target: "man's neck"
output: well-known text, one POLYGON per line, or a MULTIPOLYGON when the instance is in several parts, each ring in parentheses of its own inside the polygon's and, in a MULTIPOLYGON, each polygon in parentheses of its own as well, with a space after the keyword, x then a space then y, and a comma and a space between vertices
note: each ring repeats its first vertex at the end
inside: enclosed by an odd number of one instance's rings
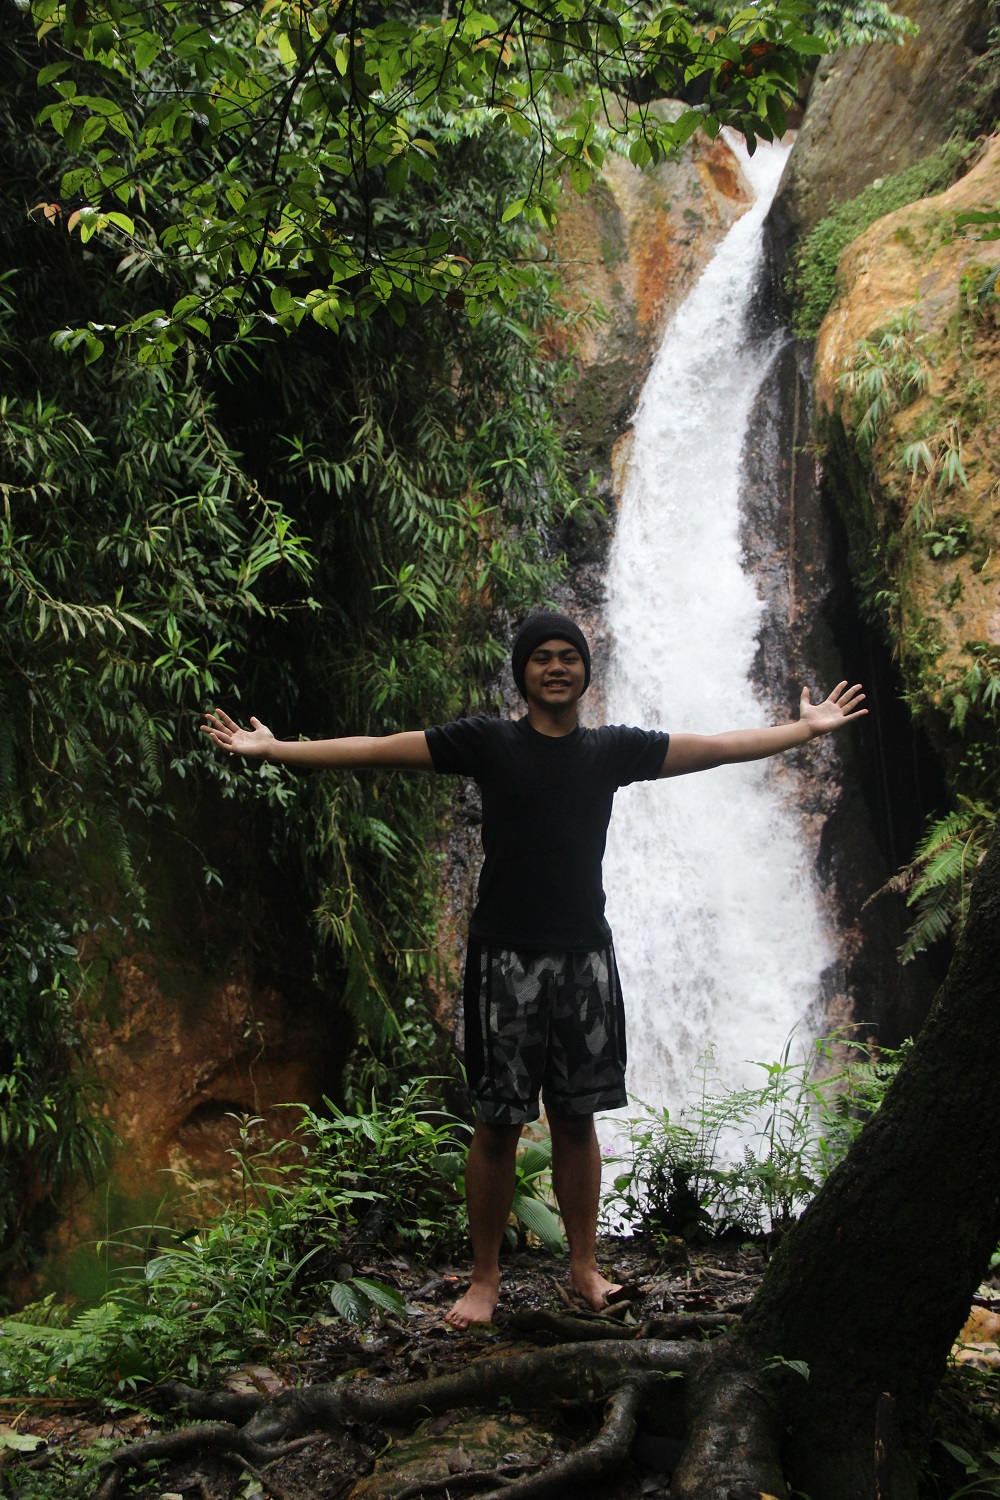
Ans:
POLYGON ((550 737, 564 737, 572 733, 578 726, 577 708, 575 704, 558 705, 550 707, 529 702, 527 716, 532 728, 538 732, 550 737))

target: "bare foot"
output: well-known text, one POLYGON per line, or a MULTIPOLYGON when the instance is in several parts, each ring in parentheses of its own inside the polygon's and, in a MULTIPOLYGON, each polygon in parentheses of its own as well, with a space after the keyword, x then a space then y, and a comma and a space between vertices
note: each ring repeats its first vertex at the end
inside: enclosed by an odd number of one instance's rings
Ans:
POLYGON ((595 1266, 576 1269, 571 1268, 569 1280, 570 1290, 583 1298, 594 1311, 603 1311, 613 1294, 621 1290, 621 1286, 606 1279, 595 1266))
POLYGON ((476 1323, 490 1323, 498 1301, 499 1285, 499 1275, 495 1279, 483 1280, 474 1279, 468 1290, 445 1315, 445 1321, 457 1329, 464 1330, 476 1323))

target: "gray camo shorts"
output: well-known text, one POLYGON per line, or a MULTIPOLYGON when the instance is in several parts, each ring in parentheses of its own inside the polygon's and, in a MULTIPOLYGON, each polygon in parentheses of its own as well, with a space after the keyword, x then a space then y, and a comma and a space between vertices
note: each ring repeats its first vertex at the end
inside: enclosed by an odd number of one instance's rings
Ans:
POLYGON ((476 1117, 489 1124, 522 1124, 539 1117, 539 1092, 543 1089, 546 1107, 564 1114, 583 1115, 626 1105, 624 1015, 619 977, 612 947, 592 952, 523 952, 470 942, 465 973, 464 992, 466 1073, 476 1117))

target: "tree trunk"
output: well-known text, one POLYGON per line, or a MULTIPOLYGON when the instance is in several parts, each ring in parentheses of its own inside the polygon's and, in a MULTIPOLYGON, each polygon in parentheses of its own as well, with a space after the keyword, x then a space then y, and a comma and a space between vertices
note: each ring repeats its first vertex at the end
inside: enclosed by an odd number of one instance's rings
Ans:
POLYGON ((809 1382, 790 1372, 784 1380, 785 1470, 790 1481, 814 1500, 872 1500, 892 1471, 892 1500, 911 1500, 926 1408, 1000 1236, 1000 1135, 996 1120, 997 1071, 1000 1058, 1000 831, 975 880, 968 923, 934 1007, 879 1111, 780 1247, 736 1338, 756 1363, 773 1356, 807 1361, 809 1382), (876 1490, 876 1437, 881 1454, 876 1490))

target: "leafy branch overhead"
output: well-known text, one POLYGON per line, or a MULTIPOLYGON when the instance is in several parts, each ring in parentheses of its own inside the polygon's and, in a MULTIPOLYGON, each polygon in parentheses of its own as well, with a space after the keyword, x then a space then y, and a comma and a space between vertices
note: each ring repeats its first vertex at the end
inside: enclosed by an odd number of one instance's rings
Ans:
POLYGON ((443 296, 477 321, 487 306, 506 307, 538 279, 529 239, 507 229, 517 219, 551 226, 557 179, 567 167, 573 187, 584 191, 612 145, 640 167, 663 159, 701 127, 712 135, 729 124, 754 141, 782 133, 803 65, 827 46, 806 27, 814 11, 804 0, 767 0, 709 22, 679 2, 652 11, 617 0, 506 0, 486 11, 464 0, 435 14, 408 9, 392 17, 359 1, 264 0, 261 9, 173 0, 142 6, 123 0, 34 0, 33 14, 46 63, 38 81, 54 95, 39 117, 61 135, 72 157, 61 183, 62 202, 37 205, 53 228, 128 244, 127 274, 148 273, 162 299, 167 278, 171 305, 151 306, 115 327, 80 334, 92 359, 100 356, 99 333, 135 336, 141 357, 158 360, 224 318, 238 334, 265 318, 290 328, 308 316, 333 329, 382 305, 401 324, 409 307, 443 296), (527 186, 500 179, 485 229, 440 200, 440 156, 469 134, 516 134, 531 165, 527 186), (418 221, 406 210, 400 194, 416 178, 434 204, 418 221), (673 118, 636 101, 654 94, 688 101, 673 118))

